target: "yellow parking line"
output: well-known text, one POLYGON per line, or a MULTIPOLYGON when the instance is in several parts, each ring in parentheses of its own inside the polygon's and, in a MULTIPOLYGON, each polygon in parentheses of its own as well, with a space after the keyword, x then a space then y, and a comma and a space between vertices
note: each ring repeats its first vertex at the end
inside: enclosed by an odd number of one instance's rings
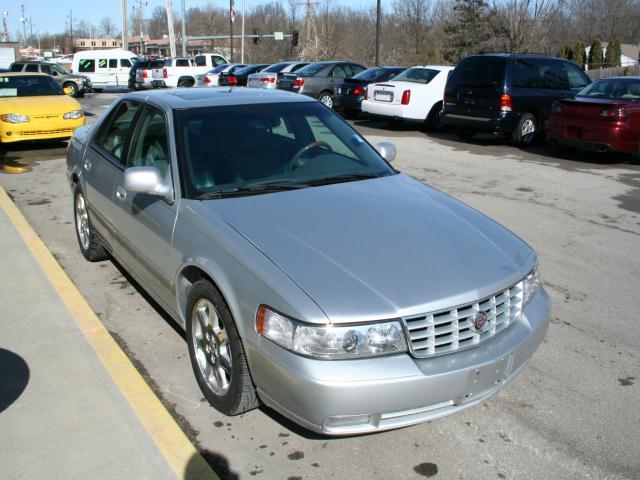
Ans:
POLYGON ((218 479, 218 477, 198 452, 154 393, 109 333, 51 253, 0 185, 0 206, 10 219, 41 268, 106 369, 159 449, 171 468, 179 478, 200 479, 218 479))

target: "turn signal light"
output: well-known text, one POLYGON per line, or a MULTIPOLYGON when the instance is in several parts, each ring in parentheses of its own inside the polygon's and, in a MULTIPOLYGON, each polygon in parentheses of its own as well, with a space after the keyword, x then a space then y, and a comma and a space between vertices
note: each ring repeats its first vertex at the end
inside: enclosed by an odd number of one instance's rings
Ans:
POLYGON ((411 95, 411 91, 409 90, 405 90, 402 95, 401 102, 402 105, 408 105, 410 101, 411 95))
POLYGON ((511 112, 512 110, 512 101, 510 95, 505 93, 501 95, 500 100, 500 111, 503 112, 511 112))

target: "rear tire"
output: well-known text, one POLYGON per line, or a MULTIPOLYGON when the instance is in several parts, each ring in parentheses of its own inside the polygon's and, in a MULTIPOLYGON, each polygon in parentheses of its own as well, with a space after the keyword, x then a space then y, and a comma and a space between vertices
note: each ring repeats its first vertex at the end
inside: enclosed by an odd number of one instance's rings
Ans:
POLYGON ((186 334, 191 363, 198 384, 205 397, 214 408, 227 415, 237 415, 258 407, 259 404, 250 374, 241 340, 229 308, 221 294, 209 281, 201 279, 190 288, 187 303, 186 334))
POLYGON ((429 113, 425 121, 425 126, 428 130, 435 131, 440 131, 444 128, 444 124, 442 123, 441 116, 443 106, 442 102, 437 102, 432 108, 429 113))
POLYGON ((90 219, 87 204, 83 192, 78 183, 74 190, 74 214, 76 235, 80 249, 86 260, 93 262, 105 260, 108 258, 108 254, 101 240, 95 231, 90 219))
POLYGON ((68 82, 63 84, 63 88, 70 88, 72 91, 71 95, 74 99, 79 97, 79 89, 77 84, 73 82, 68 82))
POLYGON ((328 108, 333 109, 333 101, 331 92, 327 91, 324 91, 318 96, 318 100, 323 104, 328 107, 328 108))
POLYGON ((190 80, 180 80, 177 85, 178 88, 190 88, 194 86, 194 82, 190 80))
POLYGON ((538 134, 538 123, 534 115, 525 112, 521 117, 516 128, 512 134, 512 139, 515 144, 521 148, 528 148, 533 144, 538 134))

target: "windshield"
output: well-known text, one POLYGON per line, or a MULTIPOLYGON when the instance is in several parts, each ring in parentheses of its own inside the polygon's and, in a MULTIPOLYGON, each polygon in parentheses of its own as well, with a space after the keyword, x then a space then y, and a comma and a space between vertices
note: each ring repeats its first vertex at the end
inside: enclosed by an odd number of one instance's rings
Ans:
POLYGON ((183 169, 188 197, 193 198, 230 194, 248 194, 263 193, 278 187, 284 189, 312 187, 316 185, 391 175, 396 173, 363 138, 337 115, 317 102, 294 102, 289 103, 241 105, 180 110, 176 112, 179 139, 183 153, 183 169))
POLYGON ((394 79, 394 81, 401 81, 417 83, 423 84, 427 84, 440 73, 440 71, 431 69, 423 68, 410 68, 397 75, 394 79))
POLYGON ((632 100, 636 100, 640 99, 640 79, 634 78, 612 78, 598 81, 591 84, 578 93, 577 96, 582 97, 611 99, 632 100))
POLYGON ((26 97, 35 96, 58 95, 64 95, 62 88, 49 76, 0 76, 0 97, 26 97))
POLYGON ((59 74, 68 75, 71 73, 69 72, 58 64, 52 63, 50 64, 49 64, 53 70, 57 71, 59 74))
POLYGON ((298 76, 303 77, 308 77, 313 76, 318 73, 322 70, 328 66, 324 63, 312 63, 302 68, 296 72, 298 76))
POLYGON ((368 82, 372 82, 377 80, 381 76, 385 73, 385 70, 379 67, 372 67, 374 68, 367 69, 351 78, 355 80, 360 80, 368 82))

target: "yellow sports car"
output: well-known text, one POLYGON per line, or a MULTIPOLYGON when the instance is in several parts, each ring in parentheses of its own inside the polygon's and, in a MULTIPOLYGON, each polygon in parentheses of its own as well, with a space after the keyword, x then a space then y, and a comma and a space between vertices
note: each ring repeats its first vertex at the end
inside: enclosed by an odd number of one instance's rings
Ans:
POLYGON ((43 74, 6 73, 0 75, 0 143, 6 143, 33 140, 45 140, 66 139, 72 137, 75 129, 85 124, 84 115, 79 102, 67 95, 51 76, 43 74))

